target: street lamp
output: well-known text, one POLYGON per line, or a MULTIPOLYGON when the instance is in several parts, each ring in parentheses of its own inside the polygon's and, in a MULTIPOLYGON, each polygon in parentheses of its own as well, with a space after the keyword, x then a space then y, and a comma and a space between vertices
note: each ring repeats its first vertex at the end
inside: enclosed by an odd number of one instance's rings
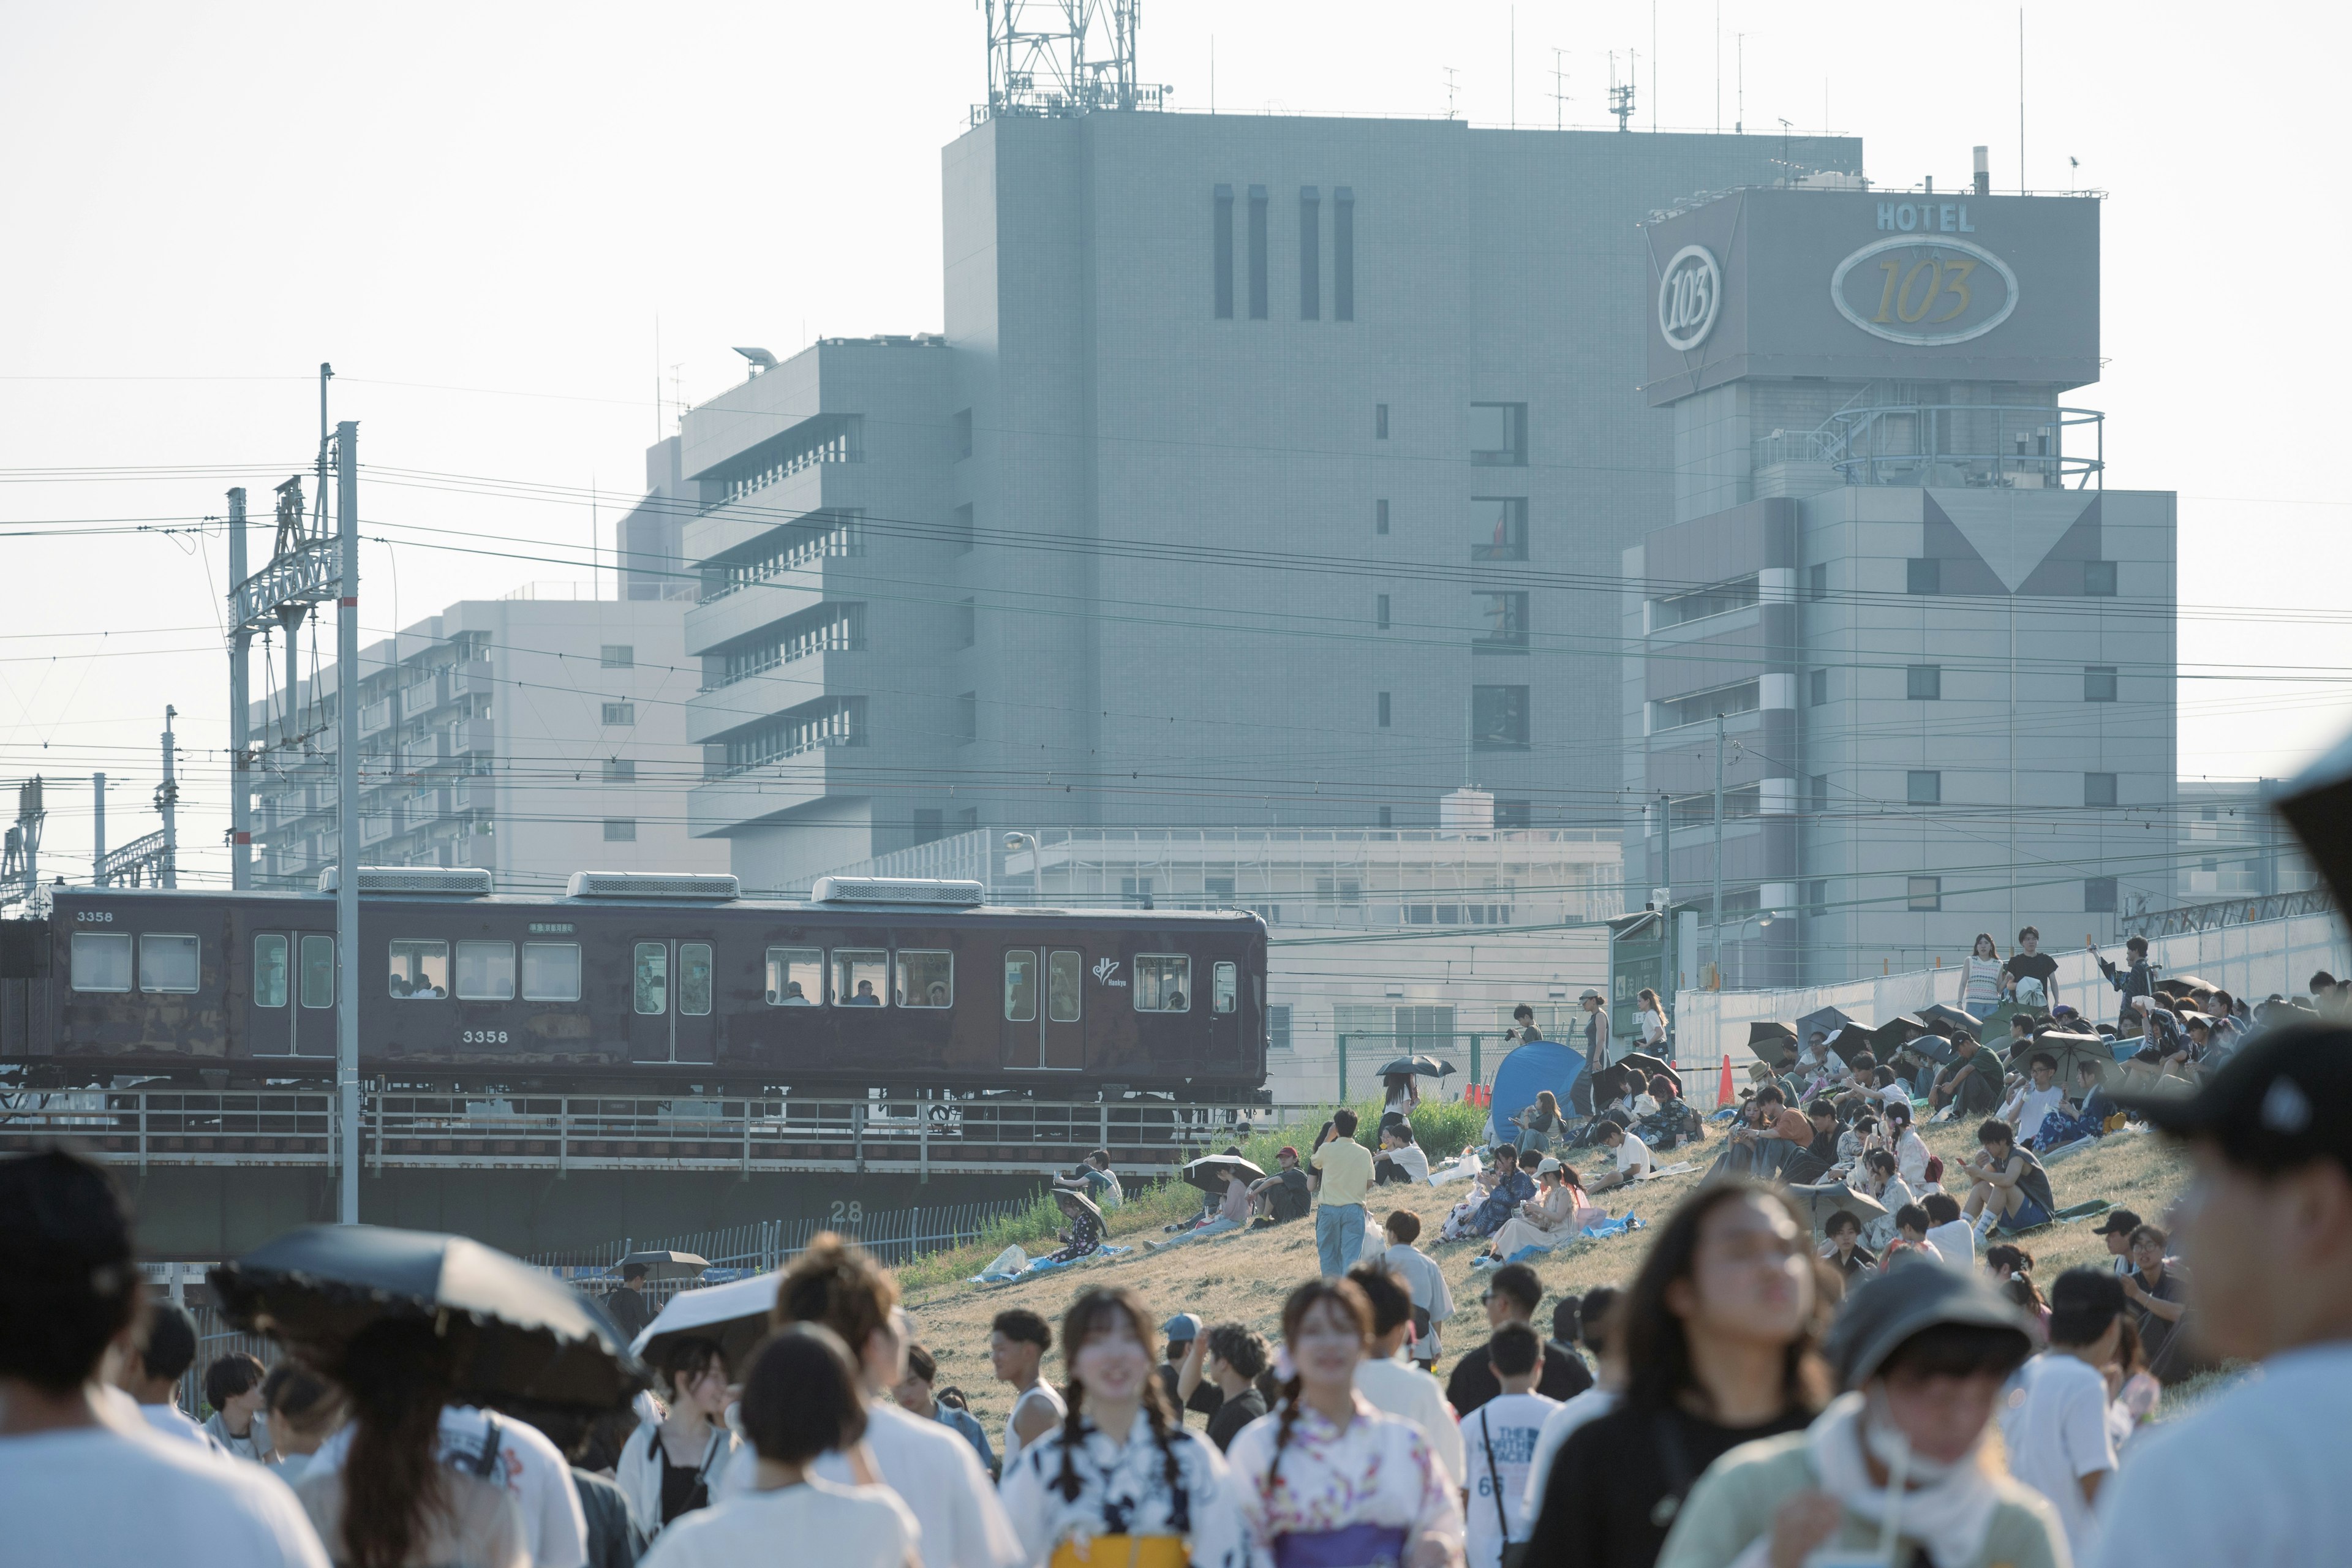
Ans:
POLYGON ((1738 984, 1734 988, 1744 988, 1744 963, 1745 957, 1744 936, 1748 926, 1754 925, 1759 933, 1772 926, 1779 912, 1768 910, 1743 917, 1733 928, 1733 941, 1741 944, 1739 948, 1738 984))
POLYGON ((1032 833, 1008 831, 1004 837, 1004 846, 1009 853, 1018 849, 1025 844, 1032 854, 1033 865, 1033 905, 1042 905, 1042 850, 1037 837, 1032 833))

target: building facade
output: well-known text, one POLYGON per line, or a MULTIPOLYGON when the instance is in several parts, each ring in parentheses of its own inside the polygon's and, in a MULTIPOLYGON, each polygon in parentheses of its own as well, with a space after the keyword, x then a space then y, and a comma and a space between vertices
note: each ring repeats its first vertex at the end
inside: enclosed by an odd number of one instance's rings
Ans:
MULTIPOLYGON (((683 602, 513 599, 461 602, 361 651, 361 860, 368 864, 488 868, 501 891, 560 893, 572 870, 724 871, 724 847, 688 834, 686 797, 700 773, 700 752, 686 740, 687 716, 700 674, 683 648, 683 602)), ((311 887, 338 855, 335 780, 340 666, 331 663, 292 692, 252 704, 255 887, 311 887)))
POLYGON ((2299 892, 2321 886, 2317 873, 2297 837, 2271 805, 2285 782, 2278 779, 2223 780, 2181 778, 2177 784, 2179 854, 2173 901, 2185 906, 2227 900, 2299 892))
POLYGON ((2037 924, 2053 947, 2111 932, 2116 913, 2170 894, 2175 882, 2175 505, 2171 493, 2112 488, 2100 456, 2100 416, 2063 401, 2099 375, 2096 200, 1869 191, 1831 179, 1704 200, 1653 224, 1649 397, 1673 422, 1676 473, 1672 513, 1623 559, 1622 705, 1625 788, 1646 806, 1627 837, 1628 879, 1699 903, 1702 951, 1727 987, 1790 986, 1961 961, 1980 931, 2008 952, 2021 924, 2037 924))
POLYGON ((1766 181, 1790 167, 1858 169, 1856 140, 1476 130, 1457 122, 1118 112, 986 119, 944 151, 944 334, 822 342, 685 415, 674 471, 687 517, 677 548, 703 574, 687 645, 706 665, 690 734, 708 752, 690 810, 696 835, 728 841, 746 885, 768 889, 971 826, 1433 828, 1442 795, 1470 783, 1492 792, 1504 826, 1618 831, 1626 807, 1612 704, 1619 554, 1675 502, 1675 437, 1640 395, 1650 286, 1640 220, 1683 193, 1766 181))

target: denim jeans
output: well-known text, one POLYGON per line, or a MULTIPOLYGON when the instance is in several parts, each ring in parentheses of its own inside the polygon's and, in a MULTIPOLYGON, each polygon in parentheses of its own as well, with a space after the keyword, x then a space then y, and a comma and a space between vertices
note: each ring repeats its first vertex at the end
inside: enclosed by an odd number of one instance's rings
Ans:
POLYGON ((1321 1271, 1326 1279, 1341 1278, 1354 1265, 1362 1250, 1367 1218, 1362 1205, 1325 1205, 1318 1207, 1316 1214, 1316 1240, 1321 1271))

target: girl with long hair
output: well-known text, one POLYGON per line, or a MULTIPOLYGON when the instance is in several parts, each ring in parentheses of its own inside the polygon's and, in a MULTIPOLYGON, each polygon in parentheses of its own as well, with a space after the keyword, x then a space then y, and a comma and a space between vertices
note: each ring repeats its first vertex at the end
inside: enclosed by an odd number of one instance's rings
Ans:
POLYGON ((1980 1022, 1990 1016, 2000 1005, 2004 989, 2003 965, 1990 933, 1978 933, 1966 963, 1961 1001, 1961 1007, 1980 1022))
POLYGON ((1804 1429, 1828 1399, 1827 1376, 1814 1344, 1821 1310, 1809 1225, 1780 1188, 1736 1180, 1700 1189, 1659 1230, 1639 1273, 1611 1319, 1627 1375, 1617 1407, 1575 1432, 1561 1447, 1549 1475, 1528 1558, 1544 1563, 1646 1565, 1654 1561, 1685 1496, 1715 1459, 1742 1443, 1804 1429))
POLYGON ((341 1466, 312 1466, 297 1484, 296 1492, 338 1568, 530 1568, 524 1521, 508 1491, 477 1476, 443 1464, 438 1454, 442 1409, 451 1397, 454 1358, 432 1319, 395 1317, 363 1328, 343 1349, 332 1373, 347 1394, 353 1435, 341 1466))
POLYGON ((718 1342, 690 1336, 671 1342, 661 1358, 660 1373, 667 1402, 662 1419, 642 1423, 626 1440, 615 1467, 615 1479, 627 1497, 635 1523, 649 1542, 681 1514, 709 1506, 740 1443, 724 1418, 732 1398, 728 1368, 718 1342))
POLYGON ((1372 1339, 1372 1310, 1360 1287, 1347 1279, 1317 1279, 1297 1288, 1286 1301, 1281 1324, 1292 1372, 1282 1386, 1279 1410, 1251 1424, 1234 1438, 1227 1452, 1244 1514, 1262 1555, 1279 1568, 1344 1568, 1385 1562, 1405 1568, 1455 1568, 1460 1563, 1465 1525, 1455 1489, 1417 1426, 1377 1410, 1355 1392, 1354 1374, 1372 1339))
POLYGON ((1549 1155, 1537 1167, 1538 1196, 1521 1205, 1519 1213, 1498 1229, 1488 1254, 1497 1260, 1507 1260, 1516 1252, 1529 1246, 1549 1251, 1574 1234, 1579 1211, 1591 1208, 1582 1186, 1580 1173, 1549 1155))
POLYGON ((1066 1369, 1066 1414, 1060 1427, 1024 1449, 1003 1480, 1001 1498, 1029 1563, 1056 1568, 1111 1565, 1125 1568, 1246 1568, 1250 1551, 1223 1456, 1171 1412, 1153 1364, 1153 1316, 1131 1289, 1097 1287, 1078 1297, 1063 1319, 1060 1340, 1066 1369))
POLYGON ((1637 997, 1636 1021, 1644 1050, 1661 1055, 1668 1047, 1670 1031, 1660 997, 1654 990, 1643 987, 1637 997))
POLYGON ((1535 1103, 1512 1119, 1512 1123, 1522 1130, 1517 1144, 1522 1155, 1533 1152, 1539 1154, 1549 1149, 1552 1139, 1560 1130, 1563 1119, 1556 1098, 1550 1089, 1538 1090, 1535 1103))

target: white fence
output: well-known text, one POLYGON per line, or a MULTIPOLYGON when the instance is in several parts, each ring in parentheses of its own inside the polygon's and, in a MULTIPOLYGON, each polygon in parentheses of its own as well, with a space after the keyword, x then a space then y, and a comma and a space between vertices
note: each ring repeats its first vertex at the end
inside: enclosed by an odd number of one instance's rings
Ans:
MULTIPOLYGON (((1866 1026, 1937 1002, 1957 1006, 1965 973, 1961 968, 1922 970, 1819 986, 1767 991, 1683 992, 1676 997, 1675 1044, 1678 1060, 1702 1064, 1748 1060, 1748 1025, 1759 1021, 1789 1022, 1820 1008, 1834 1006, 1866 1026)), ((2321 969, 2341 976, 2352 964, 2352 943, 2339 915, 2318 914, 2175 934, 2152 940, 2149 955, 2159 977, 2193 975, 2256 1004, 2273 994, 2292 996, 2305 994, 2310 974, 2321 969)), ((2114 1019, 2117 997, 2089 953, 2050 949, 2058 961, 2053 1000, 2074 1005, 2095 1021, 2114 1019)), ((2125 952, 2119 943, 2101 952, 2119 963, 2125 952)))

